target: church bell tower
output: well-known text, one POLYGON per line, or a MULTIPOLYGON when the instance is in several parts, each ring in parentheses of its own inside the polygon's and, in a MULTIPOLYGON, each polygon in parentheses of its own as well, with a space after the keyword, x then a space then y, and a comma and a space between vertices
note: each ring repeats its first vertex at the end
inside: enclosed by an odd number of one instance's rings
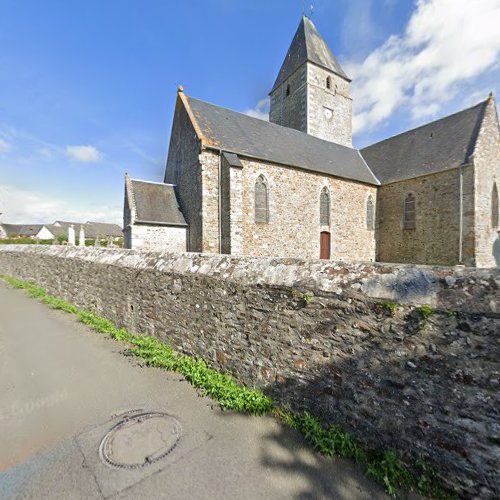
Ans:
POLYGON ((349 88, 350 80, 341 67, 325 41, 319 34, 309 17, 303 16, 270 94, 271 99, 270 112, 270 122, 298 130, 325 140, 352 147, 352 101, 349 88))

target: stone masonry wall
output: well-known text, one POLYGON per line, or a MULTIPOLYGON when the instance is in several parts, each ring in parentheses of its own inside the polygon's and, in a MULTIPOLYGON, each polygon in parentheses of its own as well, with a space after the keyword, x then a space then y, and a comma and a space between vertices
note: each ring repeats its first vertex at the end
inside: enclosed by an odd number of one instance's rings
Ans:
POLYGON ((242 254, 242 223, 243 219, 242 208, 242 168, 239 166, 231 166, 223 156, 222 162, 221 191, 222 230, 221 234, 222 238, 222 253, 227 254, 238 255, 242 254))
POLYGON ((498 232, 500 228, 492 226, 492 194, 494 182, 500 190, 500 136, 497 112, 493 101, 491 100, 487 107, 474 152, 473 159, 476 172, 475 193, 475 226, 476 230, 475 241, 476 264, 480 267, 492 267, 496 265, 493 253, 493 246, 496 239, 500 236, 498 232))
POLYGON ((0 246, 0 273, 33 280, 51 292, 136 332, 151 334, 173 345, 178 351, 205 358, 212 366, 230 372, 242 382, 261 387, 279 402, 298 410, 308 410, 350 431, 367 448, 395 448, 404 459, 422 457, 438 468, 450 486, 462 497, 497 498, 500 491, 500 389, 500 270, 372 264, 345 264, 311 260, 147 253, 110 249, 32 246, 0 246), (431 304, 434 314, 424 321, 414 305, 431 304), (400 303, 393 315, 385 305, 389 300, 400 303), (311 294, 312 300, 305 300, 305 293, 311 294))
POLYGON ((226 254, 231 254, 231 242, 230 219, 230 207, 231 197, 230 188, 231 184, 230 179, 230 167, 229 163, 223 155, 221 162, 221 183, 220 187, 221 195, 221 253, 226 254))
POLYGON ((185 252, 187 244, 187 228, 183 227, 175 227, 140 224, 134 224, 129 229, 131 248, 137 249, 143 251, 185 252))
POLYGON ((319 138, 340 144, 345 146, 352 147, 352 99, 349 92, 349 82, 329 71, 308 62, 307 67, 307 99, 308 133, 319 138), (331 79, 331 89, 326 89, 326 82, 328 75, 331 79))
POLYGON ((243 169, 238 167, 229 167, 229 183, 230 187, 229 196, 229 216, 230 248, 230 253, 233 255, 243 255, 243 230, 244 226, 243 199, 243 169))
POLYGON ((303 65, 277 88, 271 95, 270 112, 270 122, 301 131, 307 134, 307 66, 303 65), (290 95, 286 96, 286 91, 287 85, 290 85, 290 95))
POLYGON ((471 166, 461 168, 462 176, 463 195, 462 202, 463 231, 462 250, 462 264, 466 266, 476 266, 475 237, 476 239, 475 228, 475 169, 471 166))
POLYGON ((349 93, 349 82, 331 72, 310 63, 302 66, 271 94, 270 121, 286 127, 292 128, 326 140, 347 146, 352 148, 352 100, 349 93), (330 75, 332 85, 330 90, 326 88, 326 79, 330 75), (286 96, 286 88, 290 84, 290 95, 286 96))
POLYGON ((209 150, 205 150, 200 156, 202 179, 202 251, 208 253, 219 253, 219 215, 220 211, 219 202, 219 154, 209 150))
MULTIPOLYGON (((458 169, 451 170, 385 185, 379 188, 378 207, 377 260, 383 262, 400 262, 404 263, 456 265, 459 258, 459 221, 460 205, 459 186, 460 178, 458 169), (404 199, 410 192, 416 196, 416 228, 408 230, 403 228, 404 199)), ((464 195, 469 199, 472 195, 473 187, 470 183, 473 179, 471 173, 472 167, 464 167, 464 195)), ((471 221, 473 216, 468 212, 463 213, 468 215, 471 221)), ((469 233, 466 229, 465 236, 469 233)))
POLYGON ((134 220, 135 222, 135 215, 136 213, 135 204, 132 198, 131 189, 131 183, 126 176, 124 194, 123 226, 123 231, 124 237, 123 244, 123 248, 130 249, 132 248, 131 229, 131 225, 134 220))
POLYGON ((371 261, 375 260, 375 232, 367 229, 366 220, 366 203, 370 193, 375 203, 377 195, 376 187, 306 171, 255 160, 240 158, 244 166, 241 172, 241 205, 232 204, 232 220, 239 217, 242 234, 242 253, 246 255, 309 258, 320 258, 320 231, 329 230, 331 234, 331 258, 339 260, 360 260, 371 261), (269 190, 269 223, 255 223, 255 182, 261 173, 266 178, 269 190), (330 227, 320 227, 320 192, 325 185, 330 192, 330 227))
POLYGON ((177 97, 175 112, 165 173, 164 182, 176 185, 176 192, 181 210, 189 227, 188 251, 202 251, 202 219, 201 215, 202 209, 202 176, 200 160, 200 143, 181 99, 177 97))

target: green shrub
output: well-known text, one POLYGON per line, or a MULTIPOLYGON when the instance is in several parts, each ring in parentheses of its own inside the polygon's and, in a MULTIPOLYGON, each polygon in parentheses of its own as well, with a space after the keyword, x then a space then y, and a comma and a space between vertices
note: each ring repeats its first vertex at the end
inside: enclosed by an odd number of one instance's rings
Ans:
POLYGON ((309 292, 304 293, 299 290, 292 288, 291 291, 292 298, 297 301, 301 303, 302 303, 303 307, 305 307, 312 303, 314 297, 313 293, 309 292))
POLYGON ((381 454, 375 454, 370 457, 367 466, 367 474, 385 486, 387 491, 390 495, 395 496, 400 488, 410 489, 412 482, 412 478, 410 473, 403 463, 402 463, 393 450, 389 450, 381 454))
POLYGON ((395 317, 397 313, 399 307, 397 303, 391 302, 384 302, 380 304, 380 305, 383 311, 384 311, 390 315, 391 317, 395 317))
POLYGON ((310 292, 307 292, 303 297, 303 302, 305 306, 306 306, 312 303, 314 295, 310 292))
POLYGON ((424 306, 417 307, 416 310, 419 313, 422 320, 427 321, 435 312, 435 311, 431 306, 427 305, 422 305, 424 306))
POLYGON ((52 240, 38 240, 34 238, 24 237, 20 238, 14 238, 0 239, 0 244, 43 244, 48 245, 52 244, 52 240))

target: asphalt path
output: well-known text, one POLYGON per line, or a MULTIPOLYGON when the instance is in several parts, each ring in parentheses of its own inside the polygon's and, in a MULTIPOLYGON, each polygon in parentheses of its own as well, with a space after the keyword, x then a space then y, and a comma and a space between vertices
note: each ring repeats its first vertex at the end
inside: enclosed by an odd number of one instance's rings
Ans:
POLYGON ((124 355, 125 346, 88 329, 69 314, 53 310, 0 282, 0 499, 98 499, 102 498, 235 499, 361 499, 387 498, 382 490, 348 460, 323 458, 309 447, 299 434, 271 417, 255 417, 220 411, 212 401, 201 396, 178 374, 141 366, 137 359, 124 355), (162 460, 138 470, 116 469, 103 462, 99 454, 99 446, 104 436, 124 416, 137 410, 161 412, 175 417, 182 427, 182 435, 175 449, 162 460))

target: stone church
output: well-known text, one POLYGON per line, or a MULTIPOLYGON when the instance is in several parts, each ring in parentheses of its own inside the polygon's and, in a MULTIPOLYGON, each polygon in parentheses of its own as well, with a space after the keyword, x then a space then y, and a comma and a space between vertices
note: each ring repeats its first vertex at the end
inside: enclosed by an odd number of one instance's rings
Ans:
POLYGON ((309 18, 303 17, 270 93, 271 102, 268 122, 190 97, 179 86, 164 180, 162 184, 125 178, 124 230, 126 247, 178 252, 183 251, 243 255, 333 259, 339 261, 371 261, 495 267, 495 248, 499 248, 500 129, 493 95, 475 106, 359 150, 352 147, 352 101, 349 78, 309 18))

